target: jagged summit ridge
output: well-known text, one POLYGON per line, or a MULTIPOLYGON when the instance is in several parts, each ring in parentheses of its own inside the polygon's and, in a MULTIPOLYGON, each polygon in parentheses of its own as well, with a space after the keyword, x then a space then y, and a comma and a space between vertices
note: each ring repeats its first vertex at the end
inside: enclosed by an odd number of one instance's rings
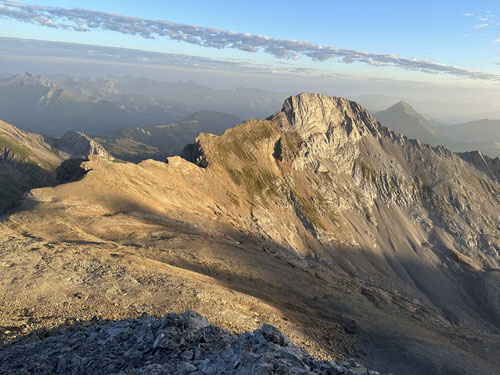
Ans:
MULTIPOLYGON (((228 170, 230 179, 250 192, 286 190, 287 198, 278 204, 285 206, 291 204, 297 216, 291 220, 300 220, 299 232, 305 230, 323 245, 329 244, 335 246, 348 237, 335 229, 342 217, 361 214, 370 221, 366 232, 374 232, 370 225, 377 227, 382 220, 388 220, 387 224, 398 226, 389 212, 394 206, 408 211, 408 215, 425 228, 417 244, 425 243, 427 237, 466 256, 462 260, 475 268, 489 267, 498 264, 498 246, 490 236, 494 237, 497 230, 484 215, 487 211, 478 211, 472 207, 486 205, 490 214, 499 200, 493 196, 487 204, 480 195, 484 193, 489 197, 497 188, 486 174, 478 176, 457 155, 442 147, 433 148, 384 127, 359 104, 342 98, 303 93, 286 99, 280 111, 266 121, 250 120, 228 131, 221 137, 205 134, 199 135, 193 155, 188 158, 203 168, 228 170), (433 226, 443 226, 452 233, 457 242, 452 247, 439 232, 433 233, 433 226), (238 170, 245 170, 249 177, 261 175, 262 183, 256 184, 243 178, 238 170), (482 233, 473 222, 487 222, 482 233), (318 196, 323 205, 311 200, 310 196, 318 196), (372 210, 377 210, 382 215, 377 220, 372 210), (468 237, 467 245, 460 241, 460 237, 468 237), (287 168, 292 168, 294 175, 288 175, 287 168), (456 178, 460 170, 460 181, 456 178)), ((254 206, 252 222, 260 225, 259 229, 278 242, 306 252, 311 246, 287 230, 275 231, 276 224, 267 217, 270 213, 260 212, 254 206), (255 219, 262 214, 262 220, 255 219)), ((379 238, 381 243, 387 239, 379 238)))
POLYGON ((357 135, 361 135, 368 131, 372 133, 377 133, 379 129, 377 122, 366 110, 357 103, 340 97, 331 97, 320 94, 302 93, 286 99, 282 107, 281 111, 286 117, 293 129, 303 136, 313 135, 317 133, 327 134, 335 128, 342 127, 348 136, 354 131, 357 135))
POLYGON ((11 78, 7 84, 9 86, 17 86, 21 85, 28 86, 42 86, 47 88, 51 88, 56 87, 56 84, 44 75, 35 75, 29 72, 26 72, 23 74, 16 75, 11 78))

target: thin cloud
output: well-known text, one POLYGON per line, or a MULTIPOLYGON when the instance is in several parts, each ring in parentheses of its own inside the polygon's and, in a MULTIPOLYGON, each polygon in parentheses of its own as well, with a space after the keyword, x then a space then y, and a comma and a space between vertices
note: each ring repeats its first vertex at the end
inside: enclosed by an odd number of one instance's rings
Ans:
POLYGON ((259 73, 269 72, 270 67, 266 65, 252 64, 242 60, 216 59, 199 56, 148 51, 115 47, 109 47, 71 43, 0 37, 0 50, 4 56, 44 57, 45 58, 54 57, 113 63, 164 66, 171 66, 187 68, 201 67, 205 70, 218 70, 234 72, 259 73))
MULTIPOLYGON (((148 66, 152 68, 169 66, 170 67, 209 71, 219 71, 250 74, 264 75, 270 72, 275 67, 268 64, 260 64, 250 61, 238 59, 215 59, 201 56, 167 53, 115 47, 110 47, 94 45, 15 38, 0 37, 0 52, 3 57, 24 57, 28 59, 35 58, 45 59, 58 58, 62 61, 66 59, 82 61, 116 64, 148 66)), ((281 61, 279 69, 281 73, 300 75, 304 77, 312 77, 328 73, 330 77, 342 77, 348 80, 349 76, 330 73, 318 69, 308 68, 298 68, 291 66, 288 61, 281 61)))
MULTIPOLYGON (((500 23, 495 21, 494 19, 496 15, 490 11, 487 11, 486 14, 480 15, 478 15, 476 19, 480 22, 472 27, 477 28, 483 28, 491 25, 492 26, 499 26, 500 24, 500 23)), ((475 14, 471 13, 465 13, 465 16, 475 16, 475 14)))
POLYGON ((153 20, 84 9, 52 7, 26 4, 12 1, 0 1, 0 17, 56 28, 84 32, 99 29, 113 31, 129 35, 136 35, 149 39, 163 37, 205 47, 221 49, 228 48, 251 52, 263 51, 280 59, 295 59, 303 55, 319 61, 332 59, 345 63, 359 62, 375 66, 394 66, 409 70, 430 73, 445 73, 465 78, 500 81, 500 75, 493 73, 478 71, 462 67, 430 61, 404 57, 392 54, 380 54, 331 46, 327 46, 304 41, 291 40, 198 26, 175 23, 169 21, 153 20))
MULTIPOLYGON (((500 22, 495 20, 496 16, 492 11, 487 11, 481 15, 477 15, 476 19, 480 22, 472 26, 474 29, 482 31, 482 34, 493 38, 492 43, 496 43, 500 42, 500 37, 498 37, 498 33, 500 25, 500 22)), ((475 14, 471 13, 465 13, 465 16, 475 16, 475 14)))

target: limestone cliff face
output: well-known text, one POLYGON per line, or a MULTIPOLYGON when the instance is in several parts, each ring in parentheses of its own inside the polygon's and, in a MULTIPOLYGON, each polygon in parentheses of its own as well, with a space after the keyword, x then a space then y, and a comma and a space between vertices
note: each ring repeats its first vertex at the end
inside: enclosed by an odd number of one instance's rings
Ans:
POLYGON ((379 126, 373 118, 356 103, 342 98, 334 98, 313 94, 302 94, 287 99, 279 113, 272 117, 273 122, 283 123, 283 114, 290 126, 283 125, 284 131, 293 131, 305 141, 301 152, 293 163, 294 169, 312 168, 316 170, 321 167, 321 159, 330 159, 330 161, 338 161, 343 160, 344 165, 352 162, 359 152, 357 141, 366 134, 379 135, 379 126))
POLYGON ((499 264, 498 221, 499 185, 487 175, 467 164, 455 154, 443 148, 433 148, 382 127, 369 113, 357 104, 341 98, 332 98, 321 95, 302 94, 286 100, 281 111, 266 121, 249 121, 227 132, 221 137, 201 134, 196 143, 197 154, 202 156, 203 166, 227 175, 220 178, 232 183, 225 186, 240 198, 238 208, 247 210, 246 224, 264 233, 277 242, 306 254, 313 248, 335 247, 347 243, 357 243, 360 248, 390 249, 400 252, 402 247, 413 253, 419 248, 439 248, 450 257, 459 259, 475 269, 497 268, 499 264), (394 240, 386 232, 396 228, 409 232, 404 243, 399 243, 401 235, 394 240))

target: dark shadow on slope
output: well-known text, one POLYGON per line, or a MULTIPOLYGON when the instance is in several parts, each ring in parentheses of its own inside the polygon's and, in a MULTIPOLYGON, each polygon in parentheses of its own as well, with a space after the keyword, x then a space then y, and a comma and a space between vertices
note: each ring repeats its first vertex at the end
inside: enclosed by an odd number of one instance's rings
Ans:
MULTIPOLYGON (((367 364, 378 364, 374 368, 406 374, 462 374, 465 368, 471 373, 478 369, 484 374, 494 374, 488 352, 499 351, 492 342, 498 322, 493 314, 487 314, 486 298, 479 299, 474 290, 474 281, 482 275, 476 274, 440 273, 412 260, 396 259, 391 261, 403 263, 405 268, 428 275, 436 274, 432 282, 435 287, 435 294, 426 300, 427 289, 418 290, 418 284, 409 284, 400 289, 411 293, 394 291, 378 287, 371 274, 359 269, 355 276, 328 264, 348 251, 359 251, 359 256, 367 257, 366 262, 375 264, 388 261, 361 249, 329 249, 333 254, 331 261, 301 257, 271 241, 256 237, 247 236, 230 229, 224 231, 224 240, 208 236, 193 228, 175 228, 175 232, 183 235, 190 244, 189 249, 183 248, 176 250, 171 243, 148 241, 148 250, 139 255, 212 277, 228 288, 257 298, 279 309, 297 325, 303 328, 304 334, 334 353, 352 354, 349 343, 360 339, 359 353, 367 364), (326 331, 333 332, 330 344, 321 334, 326 327, 330 327, 326 331), (165 245, 173 249, 168 255, 160 249, 165 245), (440 295, 443 300, 441 304, 430 303, 440 295), (227 268, 227 262, 244 268, 227 268), (451 311, 457 317, 449 317, 451 311), (452 361, 458 355, 460 360, 452 361)), ((402 283, 392 275, 393 281, 402 283)))
POLYGON ((494 362, 498 356, 498 334, 494 335, 492 316, 485 313, 488 294, 479 300, 476 290, 479 284, 471 282, 469 278, 476 277, 481 281, 481 274, 468 274, 432 269, 417 261, 398 258, 384 259, 367 249, 335 248, 327 249, 328 259, 302 257, 272 241, 260 237, 246 235, 230 227, 220 227, 219 233, 209 234, 189 224, 156 215, 152 210, 132 202, 111 202, 114 212, 131 214, 135 212, 145 221, 162 226, 182 239, 182 246, 176 248, 169 235, 163 236, 155 228, 155 238, 136 239, 132 237, 111 239, 123 244, 134 244, 134 255, 151 259, 213 277, 222 286, 257 298, 277 308, 312 341, 320 343, 326 350, 338 355, 351 356, 354 352, 353 342, 360 341, 357 352, 366 364, 373 368, 412 375, 427 374, 459 375, 466 369, 470 373, 495 374, 493 367, 500 365, 494 362), (379 286, 373 268, 361 268, 354 271, 344 266, 341 258, 348 258, 349 253, 364 259, 365 264, 384 264, 376 272, 401 284, 400 292, 379 286), (423 274, 435 288, 435 295, 426 297, 429 287, 399 279, 390 270, 389 262, 399 263, 416 274, 423 274), (477 330, 471 330, 465 322, 473 320, 477 330), (454 313, 457 317, 447 318, 445 309, 454 313), (436 303, 440 295, 443 303, 436 303), (452 363, 452 358, 460 358, 452 363))
POLYGON ((43 168, 33 163, 23 162, 14 160, 0 161, 0 214, 9 212, 16 208, 24 193, 34 188, 52 186, 56 184, 55 172, 43 168))
MULTIPOLYGON (((310 369, 319 370, 323 374, 339 374, 337 365, 328 361, 319 361, 304 351, 297 348, 289 338, 274 327, 267 325, 253 331, 238 335, 230 333, 210 324, 206 318, 192 311, 186 311, 182 314, 169 314, 158 319, 145 316, 135 319, 116 320, 104 322, 93 320, 67 327, 60 327, 21 339, 0 348, 0 368, 8 372, 51 374, 50 373, 76 374, 93 373, 98 374, 117 373, 166 374, 174 373, 179 374, 197 373, 210 374, 229 374, 310 373, 310 369)), ((345 373, 348 368, 343 368, 341 373, 345 373)))
POLYGON ((81 165, 89 159, 77 158, 79 159, 69 159, 62 162, 56 171, 56 179, 58 184, 60 184, 77 181, 82 179, 91 169, 86 168, 81 165))
MULTIPOLYGON (((241 261, 255 272, 255 277, 248 278, 211 265, 189 262, 188 258, 167 263, 213 277, 229 288, 258 298, 278 308, 304 329, 304 334, 309 335, 311 340, 322 341, 317 335, 318 329, 337 324, 347 333, 359 333, 353 337, 361 340, 358 351, 365 362, 375 368, 397 373, 414 374, 462 374, 466 368, 471 373, 480 369, 483 374, 494 374, 486 353, 493 349, 479 333, 471 335, 469 330, 445 321, 444 311, 456 311, 464 304, 444 303, 440 307, 423 303, 413 304, 411 295, 406 296, 366 285, 363 281, 331 275, 328 271, 320 270, 314 271, 309 267, 303 268, 284 259, 270 260, 268 255, 258 256, 258 263, 251 264, 245 256, 241 261)), ((348 354, 343 350, 347 343, 337 334, 334 345, 324 347, 331 352, 348 354)), ((467 305, 477 303, 474 311, 480 316, 485 306, 468 293, 463 296, 467 305)), ((466 292, 469 287, 467 282, 461 287, 458 283, 459 294, 466 292)), ((418 265, 406 265, 418 269, 418 265)), ((443 290, 442 295, 448 294, 447 290, 443 290)), ((492 315, 480 317, 486 319, 492 315)))

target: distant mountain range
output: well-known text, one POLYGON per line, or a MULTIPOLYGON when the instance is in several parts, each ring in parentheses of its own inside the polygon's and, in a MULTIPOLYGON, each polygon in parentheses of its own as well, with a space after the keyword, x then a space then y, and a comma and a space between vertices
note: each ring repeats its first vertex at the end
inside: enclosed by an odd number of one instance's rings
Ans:
POLYGON ((117 76, 108 76, 101 78, 74 77, 65 75, 55 75, 50 77, 58 86, 88 96, 95 96, 102 99, 112 100, 117 94, 129 95, 151 101, 162 101, 173 105, 186 106, 194 111, 207 110, 229 113, 244 119, 257 118, 265 118, 272 114, 275 109, 290 94, 284 93, 272 92, 260 89, 247 88, 225 89, 216 89, 201 85, 191 81, 168 82, 148 79, 143 77, 117 76))
POLYGON ((441 125, 428 117, 417 112, 407 103, 400 101, 386 110, 375 113, 374 117, 384 125, 407 136, 435 146, 439 145, 443 145, 456 152, 468 152, 477 150, 493 158, 500 157, 500 120, 481 120, 447 126, 441 125))
POLYGON ((195 138, 201 133, 212 133, 220 136, 225 130, 234 126, 242 121, 239 117, 227 114, 211 111, 200 111, 192 114, 181 121, 162 125, 133 127, 111 131, 94 138, 97 142, 101 144, 114 156, 122 160, 133 162, 139 162, 146 159, 164 160, 168 156, 179 155, 186 144, 194 142, 195 138))
POLYGON ((439 128, 440 133, 444 139, 448 141, 447 146, 453 150, 459 152, 478 150, 487 154, 493 157, 500 157, 500 120, 491 120, 483 119, 481 120, 468 122, 451 126, 444 126, 439 128))
MULTIPOLYGON (((243 119, 268 117, 284 98, 285 94, 256 89, 214 89, 191 82, 171 82, 157 81, 144 78, 107 76, 100 78, 78 77, 63 75, 44 76, 26 73, 21 75, 0 78, 0 118, 24 130, 52 136, 60 136, 70 130, 80 131, 91 136, 98 136, 100 141, 120 159, 137 162, 146 158, 162 159, 168 155, 178 154, 185 143, 189 143, 201 132, 209 132, 217 134, 243 119), (198 113, 196 118, 189 118, 194 112, 198 113)), ((500 155, 500 120, 480 120, 449 126, 445 126, 418 112, 408 103, 401 101, 385 110, 376 112, 375 116, 381 123, 407 136, 432 145, 443 145, 457 152, 468 152, 477 150, 493 158, 500 155)), ((386 97, 364 96, 364 100, 379 105, 388 101, 386 97)))
POLYGON ((376 119, 387 126, 392 130, 399 132, 410 138, 418 139, 425 143, 434 143, 438 137, 438 133, 432 120, 425 116, 418 113, 408 104, 402 101, 400 101, 384 111, 378 112, 374 115, 376 119))
POLYGON ((406 98, 382 95, 361 95, 350 98, 366 107, 372 114, 386 109, 395 103, 401 100, 416 108, 418 112, 424 113, 439 123, 450 125, 485 118, 496 119, 500 119, 500 104, 495 105, 484 103, 476 103, 471 95, 471 102, 463 102, 449 101, 444 97, 440 100, 419 100, 411 98, 406 98))
POLYGON ((166 82, 150 80, 145 78, 121 77, 110 76, 102 78, 74 77, 63 75, 48 76, 27 73, 20 75, 0 78, 0 118, 24 130, 55 136, 59 136, 70 130, 77 130, 92 136, 115 130, 135 126, 147 126, 170 123, 184 119, 194 112, 208 110, 228 113, 244 119, 269 116, 277 105, 282 102, 286 94, 268 92, 264 90, 240 88, 236 89, 218 90, 199 85, 193 82, 166 82))
POLYGON ((24 130, 37 132, 49 135, 58 136, 70 130, 76 130, 91 134, 97 134, 114 129, 140 124, 155 124, 173 121, 183 118, 193 111, 189 108, 180 104, 175 105, 128 95, 117 90, 113 92, 109 87, 96 88, 94 92, 87 90, 89 95, 85 95, 82 90, 72 91, 61 86, 44 76, 26 73, 22 75, 14 76, 0 84, 0 118, 17 126, 24 130), (108 95, 88 96, 99 92, 108 95))

